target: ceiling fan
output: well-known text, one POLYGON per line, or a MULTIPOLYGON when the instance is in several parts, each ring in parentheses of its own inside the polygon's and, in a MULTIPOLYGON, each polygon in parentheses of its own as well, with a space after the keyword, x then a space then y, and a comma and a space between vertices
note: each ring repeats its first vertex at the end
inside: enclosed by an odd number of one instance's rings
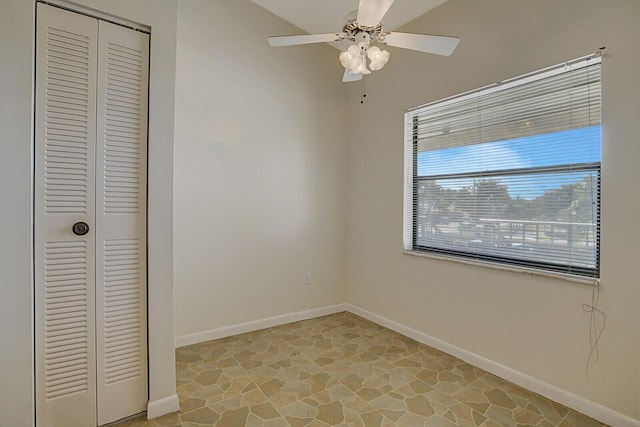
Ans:
POLYGON ((277 47, 348 40, 353 42, 346 51, 339 53, 339 59, 345 70, 343 81, 347 82, 361 80, 363 76, 380 69, 388 62, 390 56, 389 52, 370 43, 375 42, 379 44, 446 56, 451 55, 459 42, 459 38, 444 36, 395 32, 385 32, 381 21, 395 0, 360 0, 356 18, 347 20, 342 32, 321 34, 282 36, 269 37, 268 42, 273 47, 277 47))

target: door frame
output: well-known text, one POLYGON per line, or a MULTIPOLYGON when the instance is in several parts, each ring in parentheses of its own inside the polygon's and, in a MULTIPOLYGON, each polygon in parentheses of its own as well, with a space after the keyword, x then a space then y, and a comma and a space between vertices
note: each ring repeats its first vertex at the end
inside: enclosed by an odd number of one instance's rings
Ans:
MULTIPOLYGON (((62 0, 52 0, 43 2, 93 16, 136 29, 152 29, 150 44, 148 136, 147 231, 147 259, 148 393, 147 416, 153 418, 179 410, 179 403, 175 387, 175 373, 173 285, 173 140, 174 128, 177 1, 169 0, 159 3, 154 0, 142 0, 137 2, 101 0, 77 0, 72 3, 62 0)), ((32 17, 32 37, 35 33, 35 2, 20 2, 23 13, 32 17)), ((35 377, 30 380, 32 413, 22 416, 32 420, 26 424, 34 424, 35 412, 35 402, 33 398, 35 387, 35 377)), ((34 125, 33 118, 34 106, 32 102, 29 124, 31 131, 31 154, 34 150, 34 125)), ((30 263, 30 299, 34 305, 33 259, 30 263)), ((32 226, 29 234, 33 237, 33 196, 29 211, 32 226)), ((29 314, 32 334, 34 326, 33 310, 29 314)), ((34 39, 30 38, 32 57, 35 57, 34 39)), ((33 168, 31 168, 31 188, 33 189, 33 168)), ((33 356, 31 357, 32 373, 35 368, 33 356)), ((35 351, 33 341, 31 341, 31 355, 35 351)), ((32 240, 31 244, 32 254, 35 249, 32 240)), ((31 87, 31 100, 35 89, 31 87)))

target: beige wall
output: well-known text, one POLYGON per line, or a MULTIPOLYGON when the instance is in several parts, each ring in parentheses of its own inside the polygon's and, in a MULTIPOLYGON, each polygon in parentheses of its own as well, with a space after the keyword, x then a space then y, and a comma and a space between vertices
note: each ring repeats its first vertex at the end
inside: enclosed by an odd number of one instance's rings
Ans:
MULTIPOLYGON (((19 0, 0 0, 0 145, 0 198, 2 205, 0 212, 0 361, 0 426, 24 427, 33 425, 33 317, 32 242, 32 117, 35 2, 19 0)), ((148 0, 132 2, 127 0, 75 0, 77 4, 152 27, 151 48, 149 130, 149 219, 148 227, 149 251, 149 392, 151 402, 162 402, 175 396, 175 367, 173 345, 173 283, 172 260, 172 188, 176 5, 176 0, 148 0)))
POLYGON ((638 53, 640 1, 554 0, 521 1, 505 0, 451 0, 405 27, 405 31, 461 36, 461 43, 452 57, 445 58, 393 49, 389 65, 369 78, 367 102, 360 106, 358 85, 351 86, 349 94, 349 252, 349 302, 485 357, 577 395, 639 419, 640 350, 638 333, 640 290, 635 269, 639 258, 640 225, 640 201, 636 188, 640 178, 637 117, 640 111, 640 57, 638 53), (589 380, 584 373, 589 348, 589 316, 581 307, 591 299, 591 288, 585 285, 402 254, 403 113, 406 109, 593 52, 603 45, 608 48, 603 67, 603 117, 601 295, 600 308, 607 313, 607 326, 600 343, 600 361, 591 364, 589 380))
POLYGON ((176 93, 174 254, 175 276, 176 337, 200 333, 226 326, 345 302, 346 253, 346 87, 341 83, 342 71, 337 59, 337 51, 325 45, 274 49, 266 41, 269 35, 297 34, 301 31, 247 0, 179 1, 176 93), (305 271, 311 272, 312 286, 303 286, 305 271))
POLYGON ((33 61, 34 27, 33 15, 35 7, 33 3, 1 0, 0 7, 0 97, 0 233, 0 325, 0 410, 0 425, 26 427, 33 423, 33 327, 32 248, 31 214, 32 210, 32 146, 31 142, 33 61))

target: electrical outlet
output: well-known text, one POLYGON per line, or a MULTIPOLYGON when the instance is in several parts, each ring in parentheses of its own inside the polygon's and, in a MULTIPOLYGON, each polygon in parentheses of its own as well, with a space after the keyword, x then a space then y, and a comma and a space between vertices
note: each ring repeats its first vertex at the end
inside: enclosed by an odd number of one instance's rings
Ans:
POLYGON ((305 272, 304 275, 304 285, 311 285, 311 276, 310 272, 305 272))

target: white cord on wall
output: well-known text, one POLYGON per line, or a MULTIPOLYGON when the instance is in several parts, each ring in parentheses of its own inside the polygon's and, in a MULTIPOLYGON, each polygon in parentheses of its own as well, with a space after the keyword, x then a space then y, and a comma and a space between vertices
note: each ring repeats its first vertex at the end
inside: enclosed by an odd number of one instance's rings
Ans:
POLYGON ((600 283, 598 279, 593 285, 591 303, 589 304, 583 304, 583 310, 590 313, 589 339, 590 343, 590 349, 586 363, 585 369, 587 378, 589 378, 589 368, 591 360, 595 361, 599 361, 599 341, 603 332, 604 332, 606 325, 606 314, 598 308, 599 300, 599 287, 600 283), (599 328, 598 324, 597 314, 601 316, 602 324, 599 328))

